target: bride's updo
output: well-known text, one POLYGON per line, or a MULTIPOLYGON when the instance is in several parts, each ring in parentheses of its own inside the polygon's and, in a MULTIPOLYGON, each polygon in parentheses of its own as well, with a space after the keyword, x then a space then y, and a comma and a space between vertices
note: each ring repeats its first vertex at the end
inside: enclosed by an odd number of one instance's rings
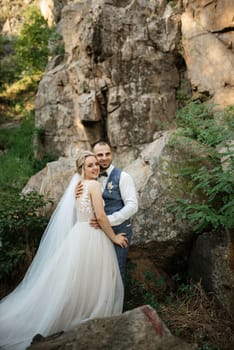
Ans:
POLYGON ((94 156, 95 158, 95 154, 90 151, 86 150, 88 151, 82 151, 79 155, 76 161, 76 165, 77 171, 83 178, 84 173, 83 175, 83 168, 85 160, 88 156, 94 156))

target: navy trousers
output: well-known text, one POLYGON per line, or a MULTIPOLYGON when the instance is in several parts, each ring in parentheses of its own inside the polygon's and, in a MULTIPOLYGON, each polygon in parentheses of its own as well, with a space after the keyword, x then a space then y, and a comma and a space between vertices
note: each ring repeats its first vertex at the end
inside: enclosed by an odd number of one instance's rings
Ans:
POLYGON ((121 275, 124 284, 125 282, 125 270, 128 252, 131 241, 132 235, 132 229, 130 220, 128 220, 123 223, 117 226, 114 226, 112 227, 113 229, 116 234, 121 233, 125 233, 127 238, 128 238, 128 247, 126 248, 122 248, 119 246, 115 244, 114 244, 116 252, 118 262, 121 275))

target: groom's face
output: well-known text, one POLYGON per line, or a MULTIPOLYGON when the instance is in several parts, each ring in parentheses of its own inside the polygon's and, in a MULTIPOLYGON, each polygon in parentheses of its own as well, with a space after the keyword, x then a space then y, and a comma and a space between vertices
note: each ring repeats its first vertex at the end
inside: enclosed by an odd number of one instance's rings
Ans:
POLYGON ((93 150, 100 166, 101 170, 103 169, 107 169, 110 165, 112 161, 112 153, 110 147, 107 145, 102 145, 96 144, 93 150))

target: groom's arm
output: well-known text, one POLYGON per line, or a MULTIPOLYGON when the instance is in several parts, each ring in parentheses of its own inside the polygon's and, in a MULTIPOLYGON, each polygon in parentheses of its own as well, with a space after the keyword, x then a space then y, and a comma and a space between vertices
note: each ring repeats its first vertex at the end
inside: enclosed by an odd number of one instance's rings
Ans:
POLYGON ((134 182, 131 176, 125 172, 124 171, 121 173, 119 186, 120 188, 121 197, 124 203, 124 207, 110 215, 108 215, 108 218, 111 224, 111 226, 114 226, 119 225, 131 217, 137 212, 138 208, 138 203, 137 194, 134 182))
POLYGON ((76 198, 78 198, 82 195, 83 191, 83 185, 80 179, 75 188, 75 194, 76 198))

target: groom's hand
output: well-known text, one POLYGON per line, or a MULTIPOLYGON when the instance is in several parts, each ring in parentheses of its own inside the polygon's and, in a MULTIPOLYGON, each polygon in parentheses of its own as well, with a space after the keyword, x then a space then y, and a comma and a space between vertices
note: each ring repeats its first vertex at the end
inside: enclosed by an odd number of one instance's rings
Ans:
POLYGON ((94 228, 99 229, 100 227, 100 226, 97 220, 95 219, 97 218, 91 218, 89 224, 90 222, 90 225, 94 228))
POLYGON ((81 181, 79 181, 75 188, 75 194, 76 198, 78 198, 82 195, 83 191, 83 183, 82 185, 81 181))

